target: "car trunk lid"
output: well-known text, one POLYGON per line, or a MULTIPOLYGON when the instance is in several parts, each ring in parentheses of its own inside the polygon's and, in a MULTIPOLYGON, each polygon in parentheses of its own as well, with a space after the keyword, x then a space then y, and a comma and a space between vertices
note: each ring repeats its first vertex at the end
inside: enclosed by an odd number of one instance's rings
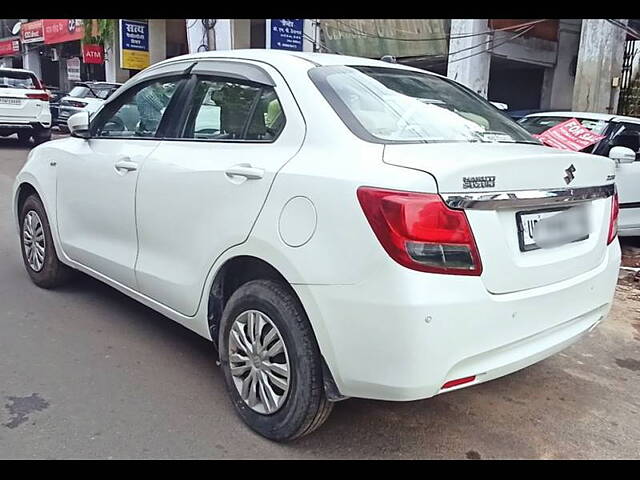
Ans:
POLYGON ((404 144, 386 145, 384 155, 385 163, 426 172, 435 177, 439 192, 449 205, 465 210, 475 238, 483 265, 482 281, 489 292, 499 294, 539 287, 572 278, 595 268, 605 259, 610 214, 610 194, 613 190, 612 181, 615 167, 612 161, 604 157, 563 151, 537 145, 517 144, 476 144, 445 143, 439 144, 404 144), (576 241, 546 248, 538 248, 531 235, 539 221, 561 215, 552 221, 564 226, 579 216, 587 221, 586 239, 582 235, 575 237, 576 241), (574 203, 579 196, 583 196, 580 203, 574 203))

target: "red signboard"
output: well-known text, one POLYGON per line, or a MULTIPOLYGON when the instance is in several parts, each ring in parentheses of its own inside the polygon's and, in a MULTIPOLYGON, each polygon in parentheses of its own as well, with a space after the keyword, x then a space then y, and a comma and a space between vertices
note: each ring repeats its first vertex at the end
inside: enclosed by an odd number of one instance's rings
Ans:
POLYGON ((83 58, 83 62, 87 64, 102 64, 104 61, 103 50, 102 46, 95 44, 84 44, 82 47, 83 58))
POLYGON ((19 54, 20 50, 19 44, 19 40, 16 38, 12 39, 0 41, 0 56, 10 56, 19 54))
POLYGON ((533 135, 545 144, 549 146, 561 149, 575 151, 579 151, 605 138, 604 136, 597 134, 585 127, 576 119, 571 119, 560 123, 538 135, 533 135))
POLYGON ((38 20, 26 23, 22 23, 20 31, 22 43, 31 43, 40 42, 44 41, 44 35, 43 20, 38 20))
POLYGON ((44 44, 54 44, 77 40, 80 40, 83 36, 83 32, 82 21, 78 19, 43 19, 44 33, 44 44))

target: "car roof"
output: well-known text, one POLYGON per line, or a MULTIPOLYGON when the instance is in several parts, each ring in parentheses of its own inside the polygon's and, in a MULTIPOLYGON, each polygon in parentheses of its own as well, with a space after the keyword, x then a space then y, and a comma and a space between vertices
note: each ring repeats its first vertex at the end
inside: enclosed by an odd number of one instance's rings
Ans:
POLYGON ((542 112, 538 112, 527 115, 523 118, 538 117, 564 117, 584 119, 592 120, 613 121, 619 122, 624 121, 635 123, 640 123, 640 118, 627 116, 589 112, 567 111, 544 111, 542 112))
POLYGON ((277 68, 280 64, 290 64, 292 60, 303 60, 309 65, 318 66, 341 65, 375 66, 424 72, 438 76, 438 74, 402 64, 388 62, 361 57, 324 53, 289 51, 270 49, 237 49, 235 50, 217 50, 190 54, 173 57, 153 65, 151 68, 191 59, 196 60, 209 58, 214 59, 226 58, 262 61, 270 64, 277 68))
POLYGON ((0 72, 5 71, 14 72, 27 73, 31 74, 35 76, 35 73, 32 71, 24 69, 12 68, 4 67, 0 67, 0 72))

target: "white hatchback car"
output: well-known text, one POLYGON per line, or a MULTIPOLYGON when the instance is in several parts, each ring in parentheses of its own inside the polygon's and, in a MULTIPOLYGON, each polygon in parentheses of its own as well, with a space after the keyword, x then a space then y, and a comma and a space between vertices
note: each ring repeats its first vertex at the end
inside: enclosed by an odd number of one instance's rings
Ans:
POLYGON ((218 352, 228 391, 239 415, 252 429, 273 440, 290 440, 315 430, 327 417, 334 402, 349 397, 402 401, 421 399, 494 379, 532 364, 568 346, 606 317, 612 302, 620 260, 613 161, 597 156, 545 148, 481 97, 449 79, 411 67, 346 56, 262 50, 239 50, 188 55, 163 61, 139 73, 116 92, 91 119, 83 112, 68 120, 72 136, 35 148, 15 181, 13 206, 26 270, 36 284, 47 289, 59 285, 73 269, 90 274, 214 342, 218 352))
POLYGON ((87 111, 90 115, 94 113, 101 107, 105 100, 117 90, 122 85, 118 83, 102 82, 78 82, 71 90, 68 95, 64 96, 59 103, 59 112, 55 122, 63 131, 67 131, 67 120, 74 114, 83 111, 87 111))
POLYGON ((50 96, 40 81, 33 72, 21 69, 5 68, 0 68, 0 136, 8 136, 16 133, 21 142, 26 143, 31 137, 37 145, 51 139, 51 115, 49 102, 50 96))

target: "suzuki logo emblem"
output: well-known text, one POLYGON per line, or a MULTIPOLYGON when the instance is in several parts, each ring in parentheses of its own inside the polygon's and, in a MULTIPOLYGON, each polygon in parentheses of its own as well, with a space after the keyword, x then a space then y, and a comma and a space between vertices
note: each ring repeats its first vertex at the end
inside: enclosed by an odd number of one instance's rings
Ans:
POLYGON ((564 179, 567 185, 568 184, 575 179, 574 173, 576 169, 572 163, 565 171, 566 175, 567 174, 564 178, 564 179))

